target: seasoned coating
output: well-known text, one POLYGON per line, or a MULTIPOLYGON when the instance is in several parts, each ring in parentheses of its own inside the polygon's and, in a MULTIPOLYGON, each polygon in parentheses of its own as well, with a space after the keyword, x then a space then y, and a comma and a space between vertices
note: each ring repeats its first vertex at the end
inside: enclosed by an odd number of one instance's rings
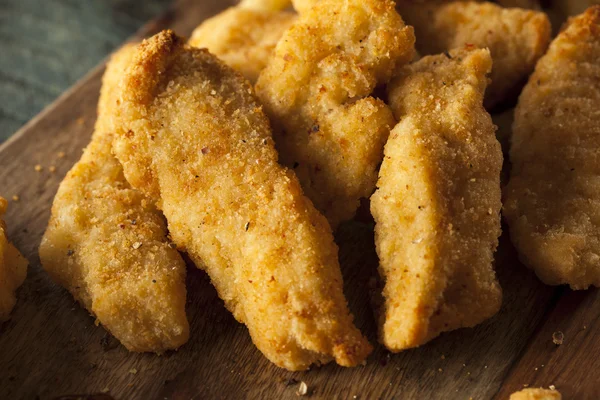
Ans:
POLYGON ((0 323, 8 320, 11 312, 16 302, 15 290, 24 282, 27 274, 27 268, 28 262, 12 244, 8 241, 6 224, 1 218, 6 212, 8 203, 4 198, 0 197, 0 323))
POLYGON ((600 6, 594 6, 581 15, 571 20, 568 26, 552 43, 548 52, 539 62, 520 98, 515 114, 511 152, 512 170, 510 182, 505 191, 504 214, 508 222, 512 240, 524 264, 533 269, 543 282, 553 285, 568 284, 574 289, 586 289, 591 285, 600 286, 600 166, 597 150, 600 146, 600 49, 600 6))
POLYGON ((276 365, 292 370, 302 370, 314 363, 324 363, 333 359, 342 366, 354 366, 361 363, 372 349, 353 324, 344 296, 336 246, 326 220, 303 194, 299 183, 293 172, 279 165, 268 121, 247 81, 206 51, 186 46, 172 31, 164 31, 140 45, 134 64, 127 69, 120 95, 122 105, 114 150, 124 167, 128 180, 156 200, 165 213, 174 242, 206 269, 225 304, 237 320, 246 324, 257 347, 276 365))
POLYGON ((285 31, 292 25, 296 18, 295 13, 285 12, 279 12, 232 7, 212 18, 208 19, 195 29, 189 41, 189 45, 200 48, 204 47, 241 73, 252 82, 256 81, 260 73, 265 67, 277 43, 285 31))
POLYGON ((370 96, 376 86, 387 82, 395 68, 409 61, 414 55, 414 39, 412 28, 405 26, 390 0, 322 0, 305 14, 285 33, 267 67, 261 74, 257 83, 257 92, 274 126, 274 138, 283 164, 294 169, 306 194, 328 219, 333 229, 341 222, 352 218, 359 204, 359 198, 370 196, 375 187, 378 165, 381 161, 383 146, 391 128, 395 123, 391 110, 380 100, 370 96))
POLYGON ((65 177, 54 200, 50 222, 41 244, 39 253, 43 267, 56 282, 68 289, 87 310, 130 351, 160 353, 170 349, 176 349, 188 340, 189 329, 185 311, 186 290, 185 285, 185 264, 177 251, 169 246, 164 218, 152 203, 126 182, 121 166, 111 153, 113 131, 111 117, 119 106, 115 96, 116 88, 125 68, 132 59, 135 47, 130 45, 123 48, 114 55, 104 76, 98 111, 98 118, 92 140, 80 160, 65 177))
POLYGON ((468 44, 483 48, 489 48, 494 62, 491 76, 491 82, 486 91, 485 106, 490 108, 508 99, 522 83, 532 71, 536 62, 544 53, 550 41, 551 28, 550 23, 545 13, 541 12, 514 8, 504 8, 491 3, 433 1, 417 5, 412 0, 398 0, 397 6, 400 13, 407 23, 414 26, 417 40, 417 50, 423 55, 439 53, 468 44))
POLYGON ((380 262, 379 270, 385 284, 383 291, 384 305, 380 312, 380 340, 389 349, 394 352, 422 345, 445 331, 474 326, 494 315, 501 306, 501 289, 496 279, 492 264, 500 233, 500 211, 501 207, 500 178, 502 155, 491 118, 482 105, 485 88, 492 61, 488 50, 465 48, 445 55, 429 56, 400 70, 398 76, 390 85, 389 101, 399 123, 390 134, 380 172, 377 191, 371 198, 371 210, 375 220, 375 240, 380 262))
POLYGON ((292 0, 240 0, 239 7, 247 9, 257 10, 262 11, 279 11, 284 9, 290 6, 292 0))
POLYGON ((540 2, 539 0, 496 0, 497 3, 504 7, 515 8, 532 9, 537 10, 541 9, 540 2))
POLYGON ((528 388, 514 393, 510 396, 509 400, 562 400, 562 396, 559 391, 546 389, 538 388, 528 388))

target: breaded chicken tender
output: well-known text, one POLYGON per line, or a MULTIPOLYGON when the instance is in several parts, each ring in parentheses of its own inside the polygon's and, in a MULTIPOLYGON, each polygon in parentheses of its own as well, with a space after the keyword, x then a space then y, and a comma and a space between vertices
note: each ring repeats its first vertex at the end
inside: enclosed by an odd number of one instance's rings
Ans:
POLYGON ((509 400, 562 400, 562 396, 559 391, 546 389, 539 388, 528 388, 512 394, 509 400))
POLYGON ((414 26, 417 40, 417 49, 421 55, 436 54, 455 48, 459 48, 467 44, 490 49, 494 63, 491 75, 491 82, 486 91, 485 106, 490 108, 508 99, 533 70, 536 62, 544 53, 550 41, 551 28, 550 23, 545 13, 541 12, 514 8, 503 8, 492 3, 432 1, 420 3, 409 0, 397 0, 397 8, 407 23, 414 26))
POLYGON ((243 74, 251 83, 256 81, 260 73, 265 67, 277 43, 285 31, 292 25, 296 18, 295 13, 250 9, 239 6, 229 8, 216 16, 205 21, 195 29, 189 41, 190 45, 200 48, 206 48, 229 65, 243 74))
POLYGON ((8 320, 11 312, 16 302, 16 297, 15 292, 22 284, 26 278, 28 262, 12 244, 8 241, 7 234, 6 224, 1 218, 6 212, 8 203, 4 198, 0 197, 0 323, 8 320))
POLYGON ((385 102, 370 96, 375 87, 388 81, 394 69, 409 61, 414 55, 414 39, 412 28, 405 26, 390 0, 322 0, 305 14, 285 33, 267 67, 261 74, 257 83, 257 92, 274 126, 274 137, 283 164, 294 169, 306 194, 327 218, 334 230, 341 222, 352 218, 359 204, 359 200, 370 196, 375 188, 378 166, 382 158, 383 146, 391 128, 396 124, 391 111, 385 102))
POLYGON ((204 265, 222 299, 238 321, 246 324, 254 342, 267 358, 279 366, 291 370, 304 370, 314 363, 324 363, 334 359, 340 366, 360 365, 372 348, 353 324, 344 295, 336 245, 326 220, 303 194, 299 183, 293 172, 279 165, 268 121, 246 80, 206 51, 187 46, 172 31, 165 31, 142 43, 133 64, 127 69, 120 93, 122 104, 114 150, 123 165, 127 179, 154 199, 164 211, 173 241, 200 265, 204 265))
POLYGON ((68 290, 109 331, 130 351, 160 353, 170 349, 176 349, 188 340, 189 329, 185 311, 186 292, 185 283, 185 264, 177 251, 169 246, 165 223, 161 214, 142 193, 131 188, 124 177, 121 165, 111 153, 111 143, 114 130, 111 123, 111 116, 119 106, 115 95, 119 79, 135 53, 133 45, 122 47, 113 57, 104 76, 98 111, 98 118, 92 140, 80 160, 71 170, 61 184, 53 204, 51 218, 39 250, 42 265, 53 279, 68 290))
POLYGON ((483 107, 483 97, 492 61, 488 50, 465 48, 442 55, 426 57, 400 70, 397 78, 390 83, 389 101, 399 122, 390 134, 380 172, 377 191, 371 198, 371 210, 376 223, 375 240, 380 262, 380 273, 385 285, 383 290, 384 304, 379 312, 380 340, 388 349, 395 352, 422 345, 443 332, 476 325, 496 314, 501 304, 501 290, 492 266, 500 232, 501 191, 499 178, 502 165, 502 155, 491 118, 483 107))
POLYGON ((568 284, 574 289, 586 289, 591 285, 600 286, 600 168, 597 149, 600 145, 600 27, 600 6, 594 6, 573 20, 552 43, 548 52, 539 62, 520 98, 516 109, 510 157, 512 164, 511 180, 505 191, 504 214, 509 225, 512 240, 524 264, 533 269, 542 281, 550 285, 568 284))

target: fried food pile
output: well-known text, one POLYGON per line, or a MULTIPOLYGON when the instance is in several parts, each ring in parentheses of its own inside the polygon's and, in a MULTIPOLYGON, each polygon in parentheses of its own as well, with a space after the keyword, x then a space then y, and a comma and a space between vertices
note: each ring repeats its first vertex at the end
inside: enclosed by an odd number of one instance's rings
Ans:
POLYGON ((1 219, 7 211, 8 201, 0 196, 0 322, 4 322, 10 318, 10 314, 16 303, 15 291, 26 280, 28 262, 14 246, 8 240, 6 223, 1 219))
MULTIPOLYGON (((552 44, 550 20, 537 0, 497 2, 433 0, 246 0, 199 25, 188 41, 168 29, 136 45, 126 45, 113 56, 105 73, 94 134, 83 155, 59 187, 39 253, 44 268, 129 350, 161 353, 182 346, 188 339, 184 253, 208 275, 228 310, 247 327, 254 344, 274 365, 295 371, 330 362, 351 368, 364 362, 373 348, 354 323, 346 301, 334 231, 355 214, 361 200, 370 199, 382 290, 375 297, 380 342, 393 353, 423 345, 444 332, 477 325, 494 316, 501 308, 502 292, 494 270, 494 256, 501 231, 501 175, 504 159, 497 135, 510 146, 511 178, 505 192, 504 210, 514 243, 524 261, 548 284, 569 284, 577 290, 600 284, 600 223, 597 214, 599 172, 595 152, 599 144, 600 5, 571 20, 552 44), (498 135, 490 111, 503 127, 498 135), (509 127, 516 101, 515 124, 509 127)), ((565 15, 575 10, 556 7, 553 17, 565 15)))

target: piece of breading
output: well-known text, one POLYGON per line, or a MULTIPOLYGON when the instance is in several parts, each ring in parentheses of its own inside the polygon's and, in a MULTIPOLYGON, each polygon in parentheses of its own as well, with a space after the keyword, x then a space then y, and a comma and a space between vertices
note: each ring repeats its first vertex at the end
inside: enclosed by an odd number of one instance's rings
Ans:
POLYGON ((497 3, 504 7, 515 8, 532 9, 537 10, 541 9, 540 0, 496 0, 497 3))
POLYGON ((117 52, 109 63, 104 77, 98 109, 98 118, 92 140, 80 160, 65 177, 54 200, 51 218, 39 250, 40 258, 44 268, 55 281, 69 290, 76 299, 109 331, 130 351, 162 352, 179 347, 188 340, 189 330, 185 309, 186 294, 184 261, 176 250, 170 247, 163 216, 142 193, 131 188, 124 177, 121 165, 110 152, 113 132, 111 117, 119 106, 115 95, 119 79, 135 53, 133 45, 127 45, 117 52))
POLYGON ((8 203, 4 198, 0 197, 0 323, 9 319, 11 311, 16 303, 16 297, 15 293, 18 287, 22 285, 26 277, 28 262, 12 244, 8 241, 6 224, 1 218, 6 212, 8 203))
POLYGON ((325 214, 334 230, 341 222, 352 218, 359 204, 359 199, 371 195, 375 187, 378 166, 381 161, 383 146, 391 128, 395 123, 391 110, 384 102, 371 96, 376 86, 387 82, 395 69, 410 60, 414 53, 414 38, 412 28, 405 26, 390 0, 322 0, 305 14, 285 33, 268 65, 261 74, 257 83, 257 92, 274 126, 274 138, 283 164, 294 169, 306 194, 320 211, 325 214))
POLYGON ((224 61, 230 66, 242 73, 250 82, 255 82, 259 75, 266 65, 277 43, 285 31, 292 25, 296 18, 295 13, 249 9, 241 7, 232 7, 214 17, 206 20, 194 30, 189 41, 190 45, 200 48, 204 47, 224 61))
POLYGON ((528 388, 514 393, 510 396, 509 400, 562 400, 562 396, 559 391, 546 389, 538 388, 528 388))
POLYGON ((385 285, 383 290, 384 306, 380 313, 380 340, 390 350, 395 352, 421 345, 444 332, 463 327, 472 327, 493 316, 500 309, 502 293, 493 269, 493 257, 500 234, 501 191, 499 178, 503 159, 492 121, 482 103, 492 61, 488 50, 465 48, 444 55, 428 56, 400 70, 398 77, 390 83, 389 101, 399 123, 391 132, 386 146, 376 191, 371 198, 371 210, 376 222, 375 239, 380 262, 380 273, 385 285))
POLYGON ((537 60, 544 54, 550 40, 551 26, 546 14, 542 12, 513 8, 505 8, 491 3, 432 1, 422 3, 409 0, 398 0, 397 5, 398 10, 407 23, 413 25, 415 29, 417 51, 423 55, 441 53, 467 44, 490 49, 494 63, 491 75, 491 82, 486 91, 485 105, 489 109, 510 98, 523 82, 532 71, 537 60))
POLYGON ((246 324, 254 342, 267 358, 279 366, 292 370, 304 370, 314 363, 324 363, 333 359, 342 366, 357 366, 370 353, 371 347, 354 325, 345 300, 336 246, 326 220, 303 194, 299 183, 292 171, 279 165, 268 121, 247 81, 206 51, 187 46, 172 31, 164 31, 140 45, 134 64, 127 69, 120 95, 122 103, 114 149, 124 168, 127 180, 156 200, 165 213, 173 240, 207 271, 220 296, 237 320, 246 324))
POLYGON ((535 271, 542 281, 550 285, 568 284, 574 289, 586 289, 591 285, 600 286, 600 168, 597 149, 600 145, 600 23, 600 6, 594 6, 573 20, 553 42, 548 52, 539 62, 520 98, 515 114, 511 152, 512 172, 509 184, 505 191, 504 213, 509 225, 512 240, 524 263, 535 271))
POLYGON ((266 11, 279 11, 284 9, 290 6, 292 0, 240 0, 239 7, 247 9, 266 11))

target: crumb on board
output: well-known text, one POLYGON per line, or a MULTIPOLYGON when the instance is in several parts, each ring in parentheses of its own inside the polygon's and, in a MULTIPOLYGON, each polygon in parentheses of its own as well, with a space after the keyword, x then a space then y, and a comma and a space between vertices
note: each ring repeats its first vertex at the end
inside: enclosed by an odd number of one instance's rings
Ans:
POLYGON ((111 390, 107 387, 104 387, 101 391, 103 393, 107 393, 111 390))
POLYGON ((15 202, 17 202, 21 199, 20 198, 19 196, 15 194, 15 195, 12 196, 12 200, 15 202))
POLYGON ((56 166, 53 165, 49 167, 49 171, 52 173, 56 172, 56 166))
POLYGON ((556 389, 555 385, 550 385, 549 388, 551 390, 556 390, 556 389))
POLYGON ((57 153, 57 157, 60 158, 64 158, 66 154, 64 151, 61 151, 57 153))
POLYGON ((553 343, 558 346, 563 344, 564 340, 564 336, 563 332, 559 331, 557 331, 553 333, 552 338, 553 343))
POLYGON ((135 368, 133 368, 129 370, 129 373, 134 375, 137 374, 138 370, 135 368))
POLYGON ((42 167, 40 164, 36 164, 34 167, 35 171, 37 172, 41 172, 43 168, 42 167))
POLYGON ((308 385, 303 381, 301 381, 297 391, 296 394, 299 396, 304 396, 308 394, 308 385))

